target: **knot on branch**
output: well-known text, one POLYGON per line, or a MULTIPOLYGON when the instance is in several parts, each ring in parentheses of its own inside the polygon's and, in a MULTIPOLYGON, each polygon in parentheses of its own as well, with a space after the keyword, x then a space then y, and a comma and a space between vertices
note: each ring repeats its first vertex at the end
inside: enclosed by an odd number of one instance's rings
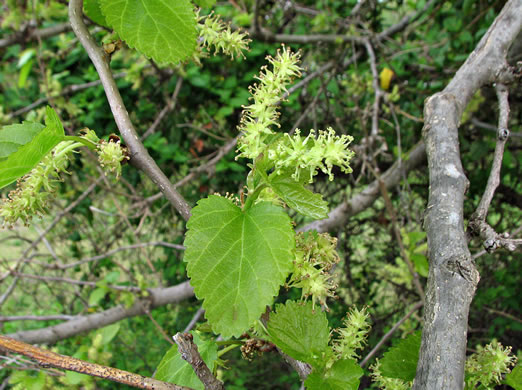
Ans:
POLYGON ((506 141, 510 134, 510 131, 506 128, 500 128, 499 127, 497 136, 500 141, 506 141))

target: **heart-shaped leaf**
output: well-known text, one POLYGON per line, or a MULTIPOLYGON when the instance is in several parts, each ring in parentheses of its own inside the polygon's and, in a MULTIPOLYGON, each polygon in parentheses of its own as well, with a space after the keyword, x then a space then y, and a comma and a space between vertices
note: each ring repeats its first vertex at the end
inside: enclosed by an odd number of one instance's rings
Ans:
POLYGON ((99 0, 102 12, 107 22, 131 48, 135 48, 146 56, 161 64, 175 64, 191 55, 194 51, 197 37, 196 20, 192 5, 189 0, 162 1, 154 0, 99 0))
POLYGON ((198 298, 204 300, 205 315, 215 333, 221 333, 223 337, 239 336, 254 323, 271 303, 291 270, 292 251, 295 245, 295 234, 292 228, 290 219, 281 208, 266 202, 258 203, 245 212, 228 199, 213 195, 198 202, 187 225, 188 230, 185 241, 186 249, 184 259, 188 264, 187 271, 198 298))

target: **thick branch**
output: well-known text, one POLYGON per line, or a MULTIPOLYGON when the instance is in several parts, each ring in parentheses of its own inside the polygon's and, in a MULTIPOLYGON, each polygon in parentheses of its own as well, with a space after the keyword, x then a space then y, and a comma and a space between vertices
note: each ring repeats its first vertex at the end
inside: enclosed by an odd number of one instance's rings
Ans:
POLYGON ((428 240, 428 256, 430 264, 426 294, 425 323, 417 371, 413 389, 462 389, 464 385, 464 370, 466 347, 467 322, 470 304, 479 280, 479 275, 471 258, 464 229, 463 212, 464 193, 467 189, 468 181, 463 171, 459 152, 458 125, 462 112, 477 89, 487 83, 510 79, 510 70, 505 59, 509 46, 522 27, 522 0, 510 0, 488 31, 445 89, 426 100, 424 113, 425 123, 423 134, 426 144, 430 182, 429 199, 425 222, 428 240))
POLYGON ((151 157, 139 139, 139 136, 134 128, 110 70, 108 58, 92 37, 87 29, 82 17, 82 0, 71 0, 69 3, 69 12, 70 22, 74 32, 85 49, 94 65, 99 75, 114 117, 119 130, 126 144, 130 151, 131 163, 142 171, 157 185, 168 200, 175 207, 185 220, 189 220, 191 208, 180 194, 178 193, 169 180, 151 157))
POLYGON ((164 288, 158 288, 149 290, 150 296, 146 299, 138 300, 134 305, 129 308, 122 306, 118 306, 101 312, 79 317, 67 322, 41 329, 25 331, 21 331, 7 335, 12 338, 22 341, 35 344, 52 344, 69 337, 103 327, 129 317, 145 314, 148 307, 154 308, 171 303, 175 303, 191 297, 195 294, 188 281, 175 286, 164 288))
POLYGON ((30 345, 20 341, 0 335, 0 350, 2 350, 23 355, 39 363, 44 368, 52 367, 72 371, 113 381, 137 388, 154 390, 191 390, 190 388, 184 387, 150 378, 129 372, 110 367, 104 366, 67 356, 62 355, 30 345))

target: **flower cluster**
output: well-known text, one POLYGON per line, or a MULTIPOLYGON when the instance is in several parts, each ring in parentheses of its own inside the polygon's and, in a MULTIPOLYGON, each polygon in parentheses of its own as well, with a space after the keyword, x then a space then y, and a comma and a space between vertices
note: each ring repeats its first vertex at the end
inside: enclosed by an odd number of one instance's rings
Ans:
POLYGON ((300 54, 292 52, 284 46, 282 50, 278 50, 275 58, 268 55, 267 59, 273 67, 270 71, 267 66, 263 67, 260 74, 257 78, 260 82, 250 87, 252 104, 245 106, 242 116, 240 125, 238 128, 242 135, 238 142, 240 154, 235 158, 244 157, 254 160, 260 154, 265 150, 267 138, 275 133, 271 130, 272 126, 280 127, 277 121, 279 114, 277 111, 277 106, 280 100, 280 96, 285 89, 285 86, 291 82, 295 77, 300 77, 300 73, 301 69, 298 65, 300 54))
POLYGON ((29 174, 18 180, 17 188, 9 193, 8 198, 4 199, 0 207, 0 217, 4 218, 4 223, 12 225, 20 218, 26 225, 36 215, 40 215, 45 211, 48 198, 55 191, 57 182, 60 182, 60 173, 65 172, 69 159, 69 155, 73 150, 82 145, 80 142, 65 141, 60 143, 48 154, 41 161, 29 174))
POLYGON ((383 376, 380 370, 380 363, 378 359, 374 365, 370 366, 372 380, 377 384, 378 388, 385 390, 410 390, 412 386, 412 382, 407 382, 401 379, 397 378, 392 378, 383 376))
POLYGON ((504 347, 495 340, 484 347, 478 345, 477 352, 468 357, 466 364, 466 388, 475 389, 479 383, 486 389, 501 383, 502 375, 510 372, 510 368, 516 363, 517 358, 511 354, 511 347, 504 347))
POLYGON ((299 129, 296 129, 294 136, 285 133, 285 137, 276 146, 268 152, 269 159, 273 161, 278 172, 284 169, 294 169, 293 178, 297 181, 301 181, 312 182, 313 178, 319 170, 328 175, 330 180, 333 180, 332 168, 337 165, 344 173, 352 173, 349 163, 355 153, 348 149, 348 145, 352 142, 353 137, 346 135, 338 136, 332 128, 328 128, 327 131, 319 131, 318 136, 313 129, 306 137, 302 136, 299 129))
POLYGON ((118 178, 121 174, 121 165, 129 159, 126 148, 121 146, 120 140, 117 136, 106 141, 102 140, 98 143, 97 147, 98 159, 100 164, 104 170, 106 174, 109 172, 115 172, 116 178, 118 178))
POLYGON ((198 13, 198 26, 201 45, 209 49, 213 46, 215 53, 221 52, 233 58, 236 56, 244 56, 242 51, 248 49, 248 45, 251 40, 246 38, 248 34, 238 30, 232 31, 229 24, 228 25, 223 22, 216 16, 212 14, 205 16, 199 16, 199 10, 198 13))
POLYGON ((286 287, 294 287, 302 289, 302 298, 312 297, 312 301, 314 308, 316 302, 328 309, 326 303, 326 298, 335 296, 334 291, 336 287, 332 280, 332 275, 328 272, 332 269, 333 265, 338 263, 340 259, 335 249, 337 244, 337 239, 331 237, 326 233, 320 234, 315 231, 301 233, 296 234, 296 242, 295 259, 293 262, 293 272, 289 281, 286 287))
POLYGON ((357 358, 358 356, 355 350, 362 349, 366 341, 367 336, 370 330, 369 315, 365 309, 359 310, 354 307, 343 321, 344 327, 335 330, 339 337, 333 342, 333 349, 337 358, 342 359, 357 358))

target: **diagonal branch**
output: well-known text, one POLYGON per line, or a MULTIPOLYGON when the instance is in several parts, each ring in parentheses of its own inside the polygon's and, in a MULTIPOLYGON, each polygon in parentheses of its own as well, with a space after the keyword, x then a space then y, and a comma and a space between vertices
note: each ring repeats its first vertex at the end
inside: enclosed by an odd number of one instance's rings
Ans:
POLYGON ((52 367, 76 372, 109 380, 137 388, 154 390, 191 390, 191 388, 176 385, 115 368, 92 363, 71 357, 62 355, 30 345, 14 339, 0 335, 0 350, 4 350, 9 352, 23 355, 37 362, 44 368, 52 367))
POLYGON ((69 3, 69 14, 70 22, 74 32, 82 45, 88 54, 97 71, 103 86, 115 120, 119 130, 130 152, 131 163, 146 174, 160 189, 165 196, 186 221, 190 216, 190 210, 191 208, 182 196, 177 191, 169 180, 149 154, 140 140, 138 135, 131 121, 115 82, 109 65, 109 61, 106 55, 94 40, 87 29, 82 17, 83 0, 71 0, 69 3))

